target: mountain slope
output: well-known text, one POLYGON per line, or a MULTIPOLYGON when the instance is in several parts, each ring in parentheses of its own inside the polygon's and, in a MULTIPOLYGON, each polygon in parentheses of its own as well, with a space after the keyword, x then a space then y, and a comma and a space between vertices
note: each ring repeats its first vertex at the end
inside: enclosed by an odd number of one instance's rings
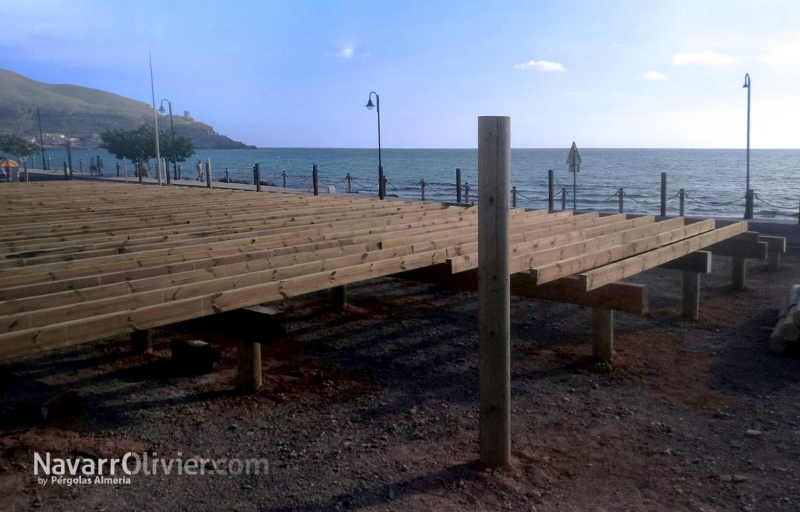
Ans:
MULTIPOLYGON (((39 138, 39 130, 36 110, 37 106, 41 114, 43 131, 47 133, 60 133, 80 139, 80 144, 90 146, 97 143, 96 135, 108 128, 134 129, 145 123, 153 123, 152 107, 144 103, 101 90, 66 84, 45 84, 4 69, 0 69, 0 133, 6 132, 39 138)), ((176 133, 192 138, 199 149, 209 148, 234 149, 248 146, 216 133, 210 126, 180 117, 174 116, 176 133)), ((164 130, 162 123, 169 124, 169 117, 164 117, 159 121, 160 128, 164 130)))

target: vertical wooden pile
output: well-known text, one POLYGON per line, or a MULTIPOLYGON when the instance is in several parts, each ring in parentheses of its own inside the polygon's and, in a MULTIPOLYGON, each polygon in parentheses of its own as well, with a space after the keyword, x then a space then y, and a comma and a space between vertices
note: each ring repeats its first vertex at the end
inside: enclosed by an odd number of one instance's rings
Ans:
POLYGON ((790 344, 796 344, 800 338, 800 311, 798 311, 798 302, 800 299, 800 284, 795 284, 791 288, 787 296, 785 296, 780 311, 780 315, 777 323, 771 334, 769 342, 769 348, 773 353, 780 354, 784 353, 790 344))

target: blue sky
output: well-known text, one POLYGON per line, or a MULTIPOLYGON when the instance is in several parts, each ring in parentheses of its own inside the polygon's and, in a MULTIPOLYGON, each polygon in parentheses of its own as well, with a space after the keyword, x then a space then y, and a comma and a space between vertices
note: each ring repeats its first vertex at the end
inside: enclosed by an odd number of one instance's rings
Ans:
POLYGON ((264 147, 373 147, 376 143, 376 113, 363 108, 372 89, 380 94, 383 147, 476 147, 478 115, 511 115, 513 147, 568 147, 574 139, 580 147, 688 147, 737 148, 745 145, 747 91, 742 87, 746 71, 752 77, 752 148, 800 148, 800 96, 800 3, 796 0, 728 0, 505 2, 370 1, 184 1, 0 0, 4 26, 16 28, 0 34, 0 66, 47 83, 70 83, 102 89, 150 103, 148 51, 152 50, 157 100, 169 97, 177 113, 187 110, 225 135, 264 147))

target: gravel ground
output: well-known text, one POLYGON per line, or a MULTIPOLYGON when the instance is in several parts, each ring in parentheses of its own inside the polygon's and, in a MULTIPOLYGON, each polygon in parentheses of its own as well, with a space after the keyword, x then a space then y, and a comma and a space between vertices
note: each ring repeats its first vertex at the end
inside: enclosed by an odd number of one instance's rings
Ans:
POLYGON ((615 358, 611 368, 592 364, 589 308, 517 299, 512 300, 513 465, 499 470, 484 469, 477 462, 477 295, 385 278, 350 287, 350 310, 331 311, 324 293, 280 303, 287 316, 288 338, 263 348, 264 388, 253 397, 235 393, 235 339, 225 332, 224 318, 190 322, 154 332, 155 354, 131 356, 124 338, 112 339, 0 366, 0 497, 0 508, 7 510, 258 510, 265 511, 384 510, 421 511, 506 510, 545 511, 800 510, 800 360, 795 356, 774 356, 765 349, 782 295, 800 279, 800 254, 790 253, 780 271, 768 272, 763 262, 750 262, 747 293, 731 291, 729 259, 718 258, 712 275, 703 277, 700 322, 680 320, 680 272, 651 270, 634 279, 650 285, 651 313, 644 317, 616 313, 615 358), (129 485, 37 485, 33 470, 33 452, 50 451, 54 457, 118 457, 129 451, 160 457, 267 459, 270 471, 259 475, 134 475, 129 485), (199 376, 176 376, 169 362, 170 339, 205 339, 223 354, 213 373, 199 376), (79 390, 79 401, 73 412, 48 423, 35 419, 40 403, 69 388, 79 390))

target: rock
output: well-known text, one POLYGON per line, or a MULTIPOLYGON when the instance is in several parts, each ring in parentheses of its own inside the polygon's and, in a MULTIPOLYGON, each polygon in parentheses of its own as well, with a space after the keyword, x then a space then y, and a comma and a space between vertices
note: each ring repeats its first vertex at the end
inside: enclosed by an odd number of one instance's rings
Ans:
POLYGON ((745 482, 748 480, 746 476, 738 474, 734 474, 733 477, 733 481, 738 483, 745 482))
POLYGON ((732 476, 730 475, 720 475, 720 480, 727 483, 732 481, 732 476))
POLYGON ((759 437, 762 435, 761 431, 754 429, 749 429, 745 432, 745 436, 756 438, 754 437, 759 437))

